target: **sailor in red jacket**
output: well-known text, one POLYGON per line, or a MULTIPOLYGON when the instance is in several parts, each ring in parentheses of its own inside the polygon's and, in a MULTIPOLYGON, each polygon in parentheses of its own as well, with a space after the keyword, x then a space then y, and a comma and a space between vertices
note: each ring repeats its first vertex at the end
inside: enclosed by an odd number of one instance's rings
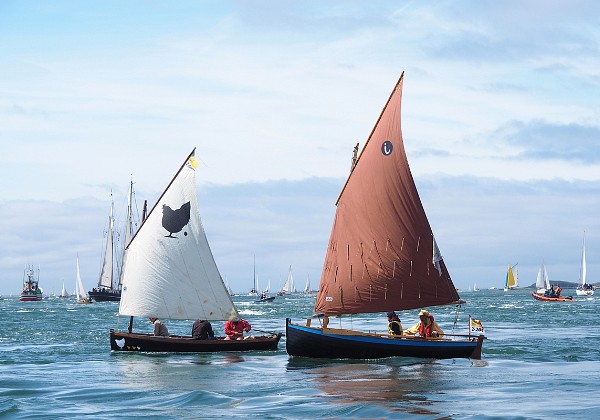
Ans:
POLYGON ((226 340, 236 340, 243 339, 243 332, 249 332, 251 329, 251 325, 245 320, 237 317, 226 322, 224 327, 224 331, 226 335, 226 340))
POLYGON ((425 338, 436 337, 440 337, 444 335, 443 331, 435 321, 433 316, 431 316, 427 310, 421 310, 419 313, 419 322, 412 327, 404 331, 405 334, 414 335, 418 334, 420 336, 425 338))

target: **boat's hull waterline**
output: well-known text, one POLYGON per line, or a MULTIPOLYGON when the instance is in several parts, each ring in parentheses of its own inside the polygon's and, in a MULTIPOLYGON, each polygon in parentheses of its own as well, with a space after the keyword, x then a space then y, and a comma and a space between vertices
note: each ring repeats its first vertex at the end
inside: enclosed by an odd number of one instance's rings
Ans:
POLYGON ((121 332, 110 330, 110 340, 111 350, 115 351, 154 352, 176 352, 187 353, 222 352, 259 351, 277 350, 281 334, 274 334, 266 336, 253 336, 243 340, 227 340, 223 339, 207 340, 200 340, 190 337, 179 336, 161 337, 148 334, 141 334, 121 332))
POLYGON ((374 359, 392 357, 408 357, 441 359, 462 358, 481 359, 481 352, 484 335, 474 336, 470 339, 457 340, 439 339, 427 339, 410 337, 396 338, 374 334, 358 333, 351 335, 348 330, 325 329, 292 324, 290 319, 286 319, 286 349, 289 355, 317 358, 344 359, 374 359))

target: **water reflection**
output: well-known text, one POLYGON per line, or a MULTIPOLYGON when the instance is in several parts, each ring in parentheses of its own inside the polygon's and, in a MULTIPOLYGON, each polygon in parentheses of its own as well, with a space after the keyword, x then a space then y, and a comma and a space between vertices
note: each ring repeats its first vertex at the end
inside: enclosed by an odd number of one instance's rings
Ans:
POLYGON ((431 361, 415 362, 413 358, 409 363, 392 361, 388 363, 356 361, 343 361, 338 362, 320 361, 316 364, 301 358, 292 358, 288 364, 288 370, 300 371, 307 375, 316 388, 324 393, 326 397, 331 399, 334 404, 374 404, 393 412, 401 412, 414 415, 440 415, 433 408, 435 402, 431 397, 437 393, 443 392, 439 386, 440 382, 436 372, 440 367, 431 361))
POLYGON ((127 354, 119 353, 113 355, 115 359, 113 366, 114 370, 121 382, 131 388, 175 389, 188 390, 197 389, 200 377, 202 385, 208 388, 219 388, 223 377, 223 372, 228 372, 235 369, 233 366, 246 361, 244 356, 224 354, 216 356, 212 354, 191 354, 145 353, 137 353, 127 354))

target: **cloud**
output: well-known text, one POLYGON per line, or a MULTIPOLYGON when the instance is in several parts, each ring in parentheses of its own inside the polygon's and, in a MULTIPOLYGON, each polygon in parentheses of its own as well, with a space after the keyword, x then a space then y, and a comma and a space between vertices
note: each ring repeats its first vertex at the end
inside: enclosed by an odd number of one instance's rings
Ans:
POLYGON ((589 164, 595 164, 600 163, 600 126, 594 125, 585 125, 573 123, 569 124, 560 124, 538 120, 526 122, 514 121, 497 130, 497 136, 508 144, 517 148, 517 158, 526 160, 530 159, 537 160, 555 160, 574 161, 589 164))

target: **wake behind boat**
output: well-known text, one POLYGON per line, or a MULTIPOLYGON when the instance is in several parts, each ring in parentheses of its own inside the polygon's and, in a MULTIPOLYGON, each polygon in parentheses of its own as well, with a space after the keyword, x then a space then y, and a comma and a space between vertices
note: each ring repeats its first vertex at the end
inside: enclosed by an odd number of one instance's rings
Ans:
POLYGON ((130 316, 128 332, 110 331, 110 350, 119 351, 165 352, 207 352, 265 350, 276 350, 281 337, 280 333, 269 333, 263 336, 248 336, 241 340, 200 340, 185 336, 156 337, 150 334, 137 334, 132 332, 134 317, 188 320, 224 321, 240 317, 216 265, 200 220, 196 191, 195 170, 197 164, 194 155, 195 149, 186 159, 145 220, 125 250, 122 279, 122 292, 119 310, 120 316, 130 316))
POLYGON ((359 156, 356 147, 351 172, 339 197, 315 306, 315 312, 323 315, 321 326, 312 326, 310 317, 303 326, 286 319, 286 348, 289 355, 322 358, 353 358, 366 359, 396 356, 434 358, 469 358, 480 359, 484 336, 478 332, 477 336, 446 334, 441 338, 419 338, 367 333, 349 329, 329 327, 329 316, 408 310, 432 306, 462 303, 447 270, 422 205, 408 165, 401 133, 400 116, 403 78, 402 74, 359 156))

